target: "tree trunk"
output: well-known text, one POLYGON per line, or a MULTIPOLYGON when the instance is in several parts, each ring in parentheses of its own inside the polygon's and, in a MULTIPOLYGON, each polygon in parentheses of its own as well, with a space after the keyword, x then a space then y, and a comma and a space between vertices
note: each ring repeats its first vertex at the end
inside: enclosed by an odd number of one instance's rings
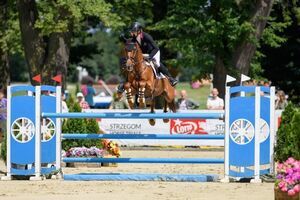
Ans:
MULTIPOLYGON (((256 44, 252 42, 248 41, 244 41, 239 45, 238 45, 234 53, 233 52, 232 63, 233 65, 236 69, 239 74, 243 74, 248 75, 250 66, 251 60, 253 57, 257 48, 256 44)), ((270 14, 273 4, 273 0, 257 0, 256 3, 255 9, 252 15, 251 20, 254 30, 254 36, 257 41, 259 41, 260 40, 268 18, 270 14)), ((238 77, 237 83, 240 83, 240 77, 238 77)))
MULTIPOLYGON (((4 44, 0 44, 0 72, 1 76, 0 83, 0 89, 3 88, 5 89, 10 82, 9 67, 8 50, 4 48, 4 44)), ((0 3, 0 38, 3 38, 5 35, 5 31, 7 30, 7 26, 8 14, 7 15, 8 9, 8 4, 7 0, 1 0, 0 3)))
MULTIPOLYGON (((29 67, 30 77, 33 85, 34 83, 32 77, 38 74, 42 74, 42 84, 53 85, 57 85, 51 78, 59 74, 62 74, 63 80, 63 86, 65 87, 67 72, 67 68, 69 61, 69 59, 71 32, 58 33, 54 33, 50 34, 47 38, 42 36, 41 32, 33 26, 38 18, 38 12, 35 0, 20 0, 18 4, 19 15, 21 31, 22 40, 25 52, 26 61, 29 67)), ((61 9, 61 13, 60 17, 65 17, 67 11, 61 9)), ((68 28, 71 30, 71 27, 68 28)))
POLYGON ((38 14, 37 7, 35 0, 18 0, 18 6, 20 26, 22 41, 25 53, 25 56, 29 69, 30 80, 34 86, 36 82, 32 80, 32 77, 38 74, 41 74, 45 56, 45 48, 46 44, 44 42, 41 34, 39 30, 35 29, 34 25, 38 18, 38 14))
MULTIPOLYGON (((53 84, 53 80, 51 80, 51 76, 52 78, 58 74, 62 74, 63 79, 63 83, 67 83, 66 82, 67 71, 67 67, 69 63, 70 45, 71 42, 70 37, 71 39, 70 33, 52 33, 49 39, 47 53, 48 51, 48 57, 46 58, 44 67, 43 72, 43 77, 45 77, 43 81, 43 83, 48 84, 53 84)), ((64 88, 67 87, 65 86, 67 85, 63 84, 64 88)))
POLYGON ((224 99, 225 95, 225 85, 227 70, 221 57, 222 56, 216 55, 215 62, 215 64, 213 74, 213 84, 214 88, 217 88, 219 92, 219 97, 224 99))

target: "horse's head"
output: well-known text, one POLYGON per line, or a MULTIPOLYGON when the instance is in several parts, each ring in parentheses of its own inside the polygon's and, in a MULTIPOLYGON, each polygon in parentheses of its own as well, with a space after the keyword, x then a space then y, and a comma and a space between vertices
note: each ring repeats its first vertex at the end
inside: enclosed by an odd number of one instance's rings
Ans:
POLYGON ((137 57, 138 51, 138 47, 136 42, 129 41, 125 43, 127 44, 125 46, 126 62, 126 67, 128 71, 132 71, 134 68, 134 67, 137 63, 138 62, 137 57))

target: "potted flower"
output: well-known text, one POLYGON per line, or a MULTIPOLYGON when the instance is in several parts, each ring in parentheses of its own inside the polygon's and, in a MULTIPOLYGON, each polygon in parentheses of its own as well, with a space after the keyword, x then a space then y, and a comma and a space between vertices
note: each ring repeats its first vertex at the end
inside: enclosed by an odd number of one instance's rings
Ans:
POLYGON ((299 200, 300 198, 300 161, 294 159, 294 158, 291 157, 283 163, 278 163, 277 168, 277 175, 275 185, 275 200, 299 200))

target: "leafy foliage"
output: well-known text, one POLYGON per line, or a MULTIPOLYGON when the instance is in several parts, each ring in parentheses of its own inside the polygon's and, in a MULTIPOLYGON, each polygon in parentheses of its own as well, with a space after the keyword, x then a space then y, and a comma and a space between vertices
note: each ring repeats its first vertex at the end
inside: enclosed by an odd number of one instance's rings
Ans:
MULTIPOLYGON (((98 124, 95 119, 67 119, 63 124, 62 132, 65 133, 79 133, 77 134, 99 133, 99 128, 98 124)), ((90 140, 66 139, 68 140, 63 140, 62 144, 62 148, 66 151, 73 147, 90 147, 95 146, 99 148, 103 147, 101 142, 102 141, 89 139, 90 140)), ((81 112, 81 109, 78 103, 71 99, 68 103, 70 113, 71 112, 81 112), (69 103, 71 102, 73 102, 73 104, 69 103)))
POLYGON ((69 32, 71 27, 75 30, 80 30, 84 24, 84 20, 86 20, 88 16, 92 16, 96 17, 104 24, 109 27, 115 28, 123 25, 123 23, 118 15, 112 12, 112 5, 103 0, 94 1, 86 0, 72 1, 74 0, 59 0, 57 1, 37 1, 38 9, 42 14, 39 15, 39 19, 35 25, 36 28, 41 29, 44 35, 49 35, 52 33, 69 32))
POLYGON ((288 159, 289 157, 293 157, 298 160, 300 159, 300 133, 299 129, 300 117, 300 110, 292 104, 289 104, 285 109, 282 114, 281 123, 277 133, 276 144, 274 151, 275 149, 275 160, 282 162, 288 159))

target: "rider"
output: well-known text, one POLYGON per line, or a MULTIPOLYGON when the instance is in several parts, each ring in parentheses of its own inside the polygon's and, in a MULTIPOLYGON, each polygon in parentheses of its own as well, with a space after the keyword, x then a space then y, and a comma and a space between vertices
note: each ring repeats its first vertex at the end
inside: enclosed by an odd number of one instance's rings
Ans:
MULTIPOLYGON (((160 61, 160 51, 153 39, 152 36, 142 30, 142 26, 139 22, 135 22, 131 25, 130 29, 130 33, 133 40, 134 41, 138 43, 141 49, 143 54, 149 54, 149 59, 154 61, 154 63, 158 69, 158 71, 166 75, 172 86, 174 86, 179 82, 174 78, 173 78, 168 70, 160 61)), ((123 86, 123 84, 120 84, 118 88, 118 92, 122 93, 124 91, 123 86)))

